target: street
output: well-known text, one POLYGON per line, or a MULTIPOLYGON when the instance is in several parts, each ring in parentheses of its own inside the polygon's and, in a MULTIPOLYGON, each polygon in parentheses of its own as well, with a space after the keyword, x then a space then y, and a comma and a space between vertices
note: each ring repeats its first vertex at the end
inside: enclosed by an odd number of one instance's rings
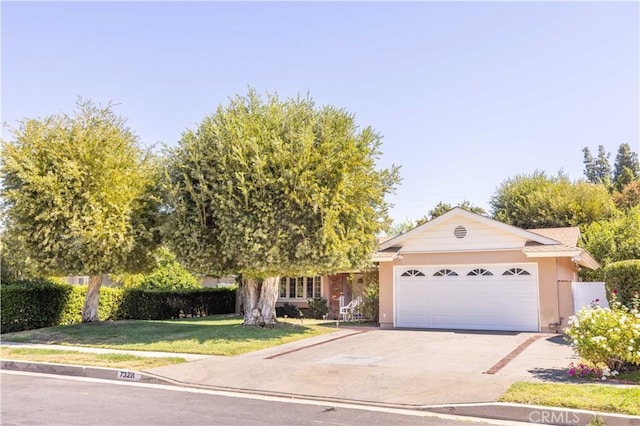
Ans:
POLYGON ((289 402, 284 398, 264 397, 167 386, 119 382, 82 378, 1 371, 1 424, 6 426, 13 425, 172 425, 179 424, 202 425, 349 425, 458 425, 483 424, 445 416, 436 417, 432 414, 423 412, 375 407, 349 407, 345 404, 303 401, 289 402))

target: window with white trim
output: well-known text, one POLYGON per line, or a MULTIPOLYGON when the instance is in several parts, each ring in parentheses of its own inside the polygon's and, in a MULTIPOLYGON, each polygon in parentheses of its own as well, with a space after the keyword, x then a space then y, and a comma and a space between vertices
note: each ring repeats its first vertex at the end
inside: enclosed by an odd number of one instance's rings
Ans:
POLYGON ((514 275, 531 275, 527 270, 520 268, 519 268, 515 267, 517 268, 512 268, 507 270, 502 274, 503 276, 514 275))
POLYGON ((406 271, 400 275, 403 277, 414 277, 418 276, 422 277, 426 275, 424 273, 420 271, 415 269, 411 269, 411 270, 406 271))
POLYGON ((279 298, 286 299, 299 299, 304 300, 322 296, 322 279, 319 275, 314 277, 282 277, 280 281, 279 292, 279 298))
POLYGON ((494 274, 489 271, 485 269, 481 268, 477 268, 470 271, 467 275, 468 276, 491 276, 494 274))
POLYGON ((441 269, 433 274, 433 276, 439 277, 446 276, 458 276, 458 275, 455 271, 448 269, 441 269))

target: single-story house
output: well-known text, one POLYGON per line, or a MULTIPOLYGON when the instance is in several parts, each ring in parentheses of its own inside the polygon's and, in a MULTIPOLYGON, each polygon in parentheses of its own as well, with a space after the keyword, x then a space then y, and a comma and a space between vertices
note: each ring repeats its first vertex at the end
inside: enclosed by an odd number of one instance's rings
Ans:
POLYGON ((276 306, 283 306, 285 303, 290 304, 302 309, 308 308, 307 300, 312 298, 321 297, 327 300, 327 304, 329 308, 329 319, 337 319, 340 306, 340 297, 343 296, 343 303, 347 303, 362 292, 364 284, 364 275, 359 272, 352 273, 346 272, 342 272, 328 275, 309 277, 282 277, 280 281, 279 291, 279 295, 276 306))
POLYGON ((383 242, 373 260, 379 263, 380 295, 380 326, 384 328, 420 328, 556 332, 567 326, 568 318, 574 314, 572 287, 571 283, 579 280, 577 273, 580 267, 595 269, 600 266, 585 250, 577 247, 580 234, 578 227, 524 230, 456 207, 444 214, 405 233, 383 242))

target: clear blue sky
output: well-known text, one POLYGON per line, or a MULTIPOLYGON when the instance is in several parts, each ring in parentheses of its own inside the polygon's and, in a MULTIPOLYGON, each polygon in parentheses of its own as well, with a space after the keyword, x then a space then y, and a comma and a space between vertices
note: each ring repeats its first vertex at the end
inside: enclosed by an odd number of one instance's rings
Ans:
MULTIPOLYGON (((362 126, 370 125, 384 136, 382 165, 399 164, 404 181, 391 200, 396 221, 419 218, 441 201, 455 204, 465 199, 486 208, 497 186, 507 178, 539 169, 554 174, 561 169, 573 179, 582 178, 582 148, 604 145, 614 158, 619 144, 627 142, 639 153, 640 45, 639 2, 491 2, 331 3, 109 2, 1 2, 2 35, 2 121, 15 128, 19 119, 73 111, 77 96, 104 104, 112 100, 144 144, 163 143, 175 146, 183 130, 192 127, 235 93, 246 93, 249 86, 286 97, 309 92, 318 104, 333 104, 353 112, 362 126)), ((10 133, 3 127, 2 136, 9 139, 10 133)))

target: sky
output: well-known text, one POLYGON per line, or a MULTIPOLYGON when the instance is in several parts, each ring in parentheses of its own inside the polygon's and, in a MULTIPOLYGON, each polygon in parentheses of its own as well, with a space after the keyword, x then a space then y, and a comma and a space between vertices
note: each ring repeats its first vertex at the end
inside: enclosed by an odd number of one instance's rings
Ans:
POLYGON ((110 102, 146 146, 177 146, 183 131, 196 128, 199 122, 235 94, 246 94, 250 86, 261 93, 276 93, 282 98, 309 94, 318 105, 335 105, 355 114, 359 127, 371 126, 384 137, 378 166, 400 165, 403 182, 388 199, 394 205, 390 213, 396 222, 421 218, 440 201, 454 205, 466 200, 489 211, 491 197, 504 180, 541 170, 553 175, 561 170, 573 180, 583 178, 583 148, 588 146, 594 155, 602 144, 614 160, 620 143, 628 143, 635 152, 640 152, 640 2, 557 2, 551 1, 451 2, 1 2, 1 101, 2 139, 10 140, 21 119, 73 112, 78 97, 105 105, 110 102))

